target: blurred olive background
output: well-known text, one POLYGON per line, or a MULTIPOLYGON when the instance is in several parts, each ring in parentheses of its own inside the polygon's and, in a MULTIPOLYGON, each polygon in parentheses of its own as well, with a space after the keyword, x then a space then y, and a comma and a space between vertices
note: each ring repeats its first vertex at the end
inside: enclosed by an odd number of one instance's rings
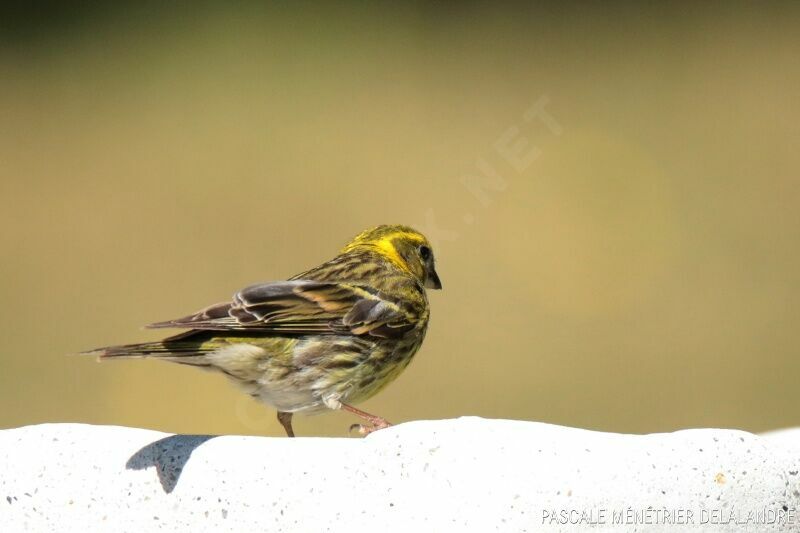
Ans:
MULTIPOLYGON (((725 426, 757 431, 800 424, 800 313, 800 41, 798 4, 628 5, 517 7, 448 3, 265 7, 256 3, 122 3, 25 7, 5 12, 0 26, 0 427, 62 420, 138 426, 174 432, 282 435, 273 411, 241 395, 220 376, 154 361, 97 362, 68 354, 98 346, 155 339, 165 332, 141 331, 142 325, 192 312, 256 281, 285 278, 331 257, 359 230, 382 223, 413 224, 433 239, 445 290, 431 293, 432 320, 424 348, 399 380, 362 407, 396 422, 467 415, 524 419, 621 432, 654 432, 694 426, 725 426)), ((353 417, 336 413, 296 420, 300 435, 344 435, 353 417)))

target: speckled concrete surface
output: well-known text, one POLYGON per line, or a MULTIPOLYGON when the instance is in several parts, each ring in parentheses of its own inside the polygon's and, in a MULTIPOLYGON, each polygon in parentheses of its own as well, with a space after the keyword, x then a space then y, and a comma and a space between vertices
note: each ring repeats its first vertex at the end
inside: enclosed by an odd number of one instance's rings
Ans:
POLYGON ((583 529, 610 531, 800 531, 800 435, 783 432, 778 440, 738 431, 703 429, 640 436, 602 433, 529 422, 465 418, 407 423, 372 434, 366 439, 219 437, 170 435, 141 429, 65 424, 48 424, 0 431, 0 531, 310 531, 575 531, 583 529))

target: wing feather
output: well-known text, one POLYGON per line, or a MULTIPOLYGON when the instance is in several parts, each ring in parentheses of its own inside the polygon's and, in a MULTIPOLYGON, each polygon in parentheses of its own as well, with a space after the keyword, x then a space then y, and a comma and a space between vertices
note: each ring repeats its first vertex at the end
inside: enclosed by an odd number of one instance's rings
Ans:
POLYGON ((303 280, 257 283, 234 294, 232 301, 211 306, 196 313, 179 319, 151 324, 150 328, 190 328, 196 330, 244 330, 268 333, 297 335, 314 334, 341 334, 368 335, 376 337, 398 337, 413 329, 418 321, 414 313, 402 307, 379 291, 370 287, 343 283, 320 282, 303 280))

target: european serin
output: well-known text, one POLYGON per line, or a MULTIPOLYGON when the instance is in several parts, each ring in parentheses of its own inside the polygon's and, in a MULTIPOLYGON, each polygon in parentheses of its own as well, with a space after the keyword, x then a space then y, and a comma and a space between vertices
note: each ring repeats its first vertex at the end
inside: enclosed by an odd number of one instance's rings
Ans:
POLYGON ((361 233, 332 260, 285 281, 259 283, 245 288, 234 295, 232 301, 213 305, 192 315, 147 326, 153 328, 189 328, 185 332, 162 341, 101 348, 86 353, 99 354, 99 359, 151 357, 221 372, 250 395, 276 408, 279 420, 290 437, 294 436, 291 421, 295 412, 312 413, 332 409, 344 409, 364 419, 369 425, 353 425, 363 434, 389 426, 389 421, 351 406, 373 396, 401 373, 421 346, 428 326, 429 306, 425 288, 440 289, 441 283, 435 269, 432 248, 424 235, 406 226, 383 225, 361 233))

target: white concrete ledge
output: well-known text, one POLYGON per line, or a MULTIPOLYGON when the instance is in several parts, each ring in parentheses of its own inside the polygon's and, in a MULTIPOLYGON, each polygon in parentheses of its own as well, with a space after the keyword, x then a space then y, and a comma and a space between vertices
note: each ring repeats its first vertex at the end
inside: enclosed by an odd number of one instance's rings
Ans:
POLYGON ((0 531, 371 531, 574 531, 583 529, 655 531, 800 531, 800 430, 765 437, 734 430, 700 429, 649 435, 610 434, 529 422, 463 418, 455 420, 411 422, 377 432, 364 439, 221 437, 171 435, 139 429, 68 424, 48 424, 0 431, 0 531))

